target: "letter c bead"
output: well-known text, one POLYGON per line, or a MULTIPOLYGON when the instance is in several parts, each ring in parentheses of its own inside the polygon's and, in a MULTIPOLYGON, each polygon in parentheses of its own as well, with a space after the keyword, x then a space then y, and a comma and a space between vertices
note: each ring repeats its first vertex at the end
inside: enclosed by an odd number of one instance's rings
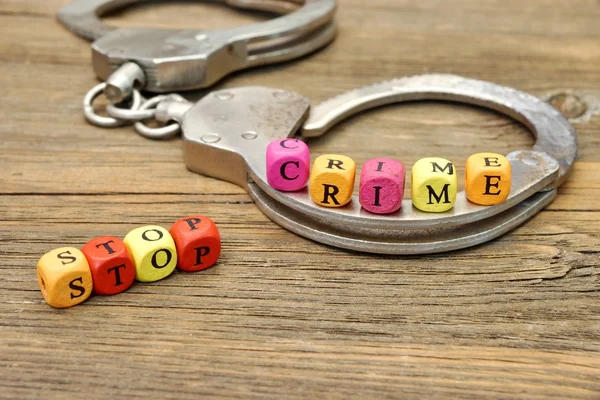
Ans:
POLYGON ((303 142, 297 139, 290 138, 273 140, 268 146, 266 153, 267 180, 270 186, 281 191, 296 191, 302 189, 306 186, 310 173, 310 152, 308 146, 303 142))

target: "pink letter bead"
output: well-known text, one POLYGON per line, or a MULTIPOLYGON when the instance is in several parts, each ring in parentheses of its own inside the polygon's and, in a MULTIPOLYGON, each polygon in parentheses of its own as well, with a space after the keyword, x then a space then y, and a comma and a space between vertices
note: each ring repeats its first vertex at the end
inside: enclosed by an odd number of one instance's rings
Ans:
POLYGON ((386 214, 394 212, 401 208, 404 191, 405 179, 405 169, 402 163, 392 159, 382 158, 368 160, 363 166, 360 179, 359 200, 363 208, 372 213, 379 214, 386 214))
POLYGON ((303 142, 297 139, 290 138, 274 140, 268 145, 266 157, 267 171, 267 179, 270 186, 281 191, 296 191, 305 187, 307 183, 310 173, 310 152, 308 146, 303 142))

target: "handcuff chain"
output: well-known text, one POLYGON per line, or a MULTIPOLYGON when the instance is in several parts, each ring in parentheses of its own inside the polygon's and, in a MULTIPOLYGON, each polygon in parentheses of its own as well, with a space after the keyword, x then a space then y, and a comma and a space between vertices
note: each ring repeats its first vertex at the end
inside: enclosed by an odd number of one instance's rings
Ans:
MULTIPOLYGON (((164 100, 180 102, 187 102, 184 98, 176 94, 156 96, 146 100, 141 94, 139 90, 130 85, 132 94, 124 99, 130 101, 130 106, 125 108, 120 106, 124 101, 117 104, 109 104, 106 109, 109 117, 98 115, 96 112, 93 104, 95 99, 112 88, 109 83, 104 82, 93 87, 85 96, 83 102, 83 110, 87 121, 96 126, 107 128, 121 127, 129 123, 133 123, 136 130, 139 134, 147 138, 154 139, 166 139, 174 136, 180 133, 181 129, 180 124, 174 121, 169 121, 169 124, 155 128, 148 127, 143 121, 156 118, 157 106, 164 100)), ((122 68, 120 68, 112 74, 115 76, 122 75, 122 68)), ((110 101, 112 96, 108 96, 110 101)), ((108 82, 112 80, 109 78, 108 82)))

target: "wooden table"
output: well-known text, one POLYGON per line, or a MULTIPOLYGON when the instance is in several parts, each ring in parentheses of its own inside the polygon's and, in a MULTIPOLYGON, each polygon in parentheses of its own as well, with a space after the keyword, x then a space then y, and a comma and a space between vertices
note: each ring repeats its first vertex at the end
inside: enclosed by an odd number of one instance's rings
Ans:
MULTIPOLYGON (((370 256, 327 247, 293 235, 267 219, 239 187, 188 172, 182 162, 181 141, 155 142, 136 135, 131 127, 107 131, 86 124, 81 114, 81 97, 96 81, 90 65, 90 45, 68 32, 54 20, 54 12, 69 0, 0 0, 0 135, 0 251, 3 269, 0 284, 0 398, 183 398, 216 397, 261 398, 600 398, 600 117, 600 6, 593 0, 483 1, 342 0, 339 11, 339 39, 324 51, 298 61, 235 74, 216 86, 266 85, 300 92, 319 102, 344 91, 380 80, 427 72, 449 72, 508 85, 550 100, 570 118, 579 133, 580 154, 572 175, 552 205, 523 226, 493 242, 463 251, 420 257, 370 256), (112 297, 93 296, 84 304, 64 311, 45 305, 35 279, 36 260, 48 250, 67 245, 80 246, 93 237, 108 234, 122 236, 135 227, 154 223, 167 227, 180 217, 199 212, 214 218, 223 236, 223 254, 218 266, 198 274, 177 273, 155 284, 135 284, 128 292, 112 297)), ((427 155, 451 158, 463 172, 465 158, 478 151, 508 152, 532 146, 533 139, 521 125, 486 110, 441 103, 421 103, 386 107, 341 124, 331 133, 310 143, 314 156, 328 152, 348 154, 360 165, 370 157, 393 156, 410 165, 427 155)), ((267 20, 267 15, 236 12, 218 5, 168 2, 129 9, 108 19, 117 26, 202 27, 213 28, 267 20)))

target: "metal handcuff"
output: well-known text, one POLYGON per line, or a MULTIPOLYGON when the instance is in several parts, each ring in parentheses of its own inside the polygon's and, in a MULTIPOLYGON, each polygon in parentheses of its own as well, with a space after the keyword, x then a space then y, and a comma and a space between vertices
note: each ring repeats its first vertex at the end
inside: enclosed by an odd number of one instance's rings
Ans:
MULTIPOLYGON (((549 204, 557 195, 557 189, 566 179, 576 158, 577 148, 575 129, 557 110, 536 97, 514 89, 454 75, 430 74, 397 79, 354 90, 336 97, 310 109, 310 100, 298 93, 262 87, 247 87, 215 91, 193 104, 180 97, 163 97, 154 103, 153 118, 164 123, 171 122, 183 131, 185 164, 192 171, 234 183, 244 188, 262 211, 271 219, 290 231, 322 243, 346 249, 379 254, 423 254, 450 251, 480 244, 495 238, 522 224, 549 204), (437 100, 470 104, 498 111, 524 124, 537 139, 532 150, 517 150, 507 155, 512 167, 513 175, 510 195, 505 202, 492 206, 481 206, 468 202, 464 192, 458 194, 455 205, 451 210, 443 213, 425 213, 413 207, 410 200, 404 200, 401 210, 389 215, 375 215, 362 209, 356 196, 347 206, 339 208, 324 208, 313 203, 307 189, 297 192, 279 192, 267 184, 265 155, 268 143, 274 139, 299 135, 305 139, 320 136, 345 119, 359 112, 383 105, 418 100, 437 100)), ((308 41, 315 40, 314 44, 304 43, 303 52, 285 53, 290 57, 321 47, 334 36, 324 32, 333 27, 334 0, 306 0, 304 8, 316 7, 300 20, 307 26, 316 27, 307 18, 312 17, 319 22, 319 33, 313 31, 308 41)), ((263 9, 275 10, 280 1, 230 1, 229 4, 248 6, 262 4, 263 9)), ((121 55, 116 61, 105 62, 116 68, 119 62, 141 61, 121 55)), ((197 79, 191 86, 170 86, 170 90, 200 87, 197 79)), ((166 87, 153 81, 146 89, 160 90, 166 87)), ((172 77, 178 83, 192 78, 188 76, 172 77)), ((104 69, 95 67, 100 77, 107 76, 104 69)), ((110 3, 103 0, 94 0, 96 5, 110 3)), ((98 54, 101 48, 96 41, 94 52, 98 54)), ((125 0, 111 3, 133 3, 125 0)), ((128 45, 136 48, 134 41, 128 45)), ((62 20, 68 24, 62 12, 62 20)), ((132 112, 138 111, 134 104, 132 112)), ((97 29, 93 33, 105 32, 97 29)))

